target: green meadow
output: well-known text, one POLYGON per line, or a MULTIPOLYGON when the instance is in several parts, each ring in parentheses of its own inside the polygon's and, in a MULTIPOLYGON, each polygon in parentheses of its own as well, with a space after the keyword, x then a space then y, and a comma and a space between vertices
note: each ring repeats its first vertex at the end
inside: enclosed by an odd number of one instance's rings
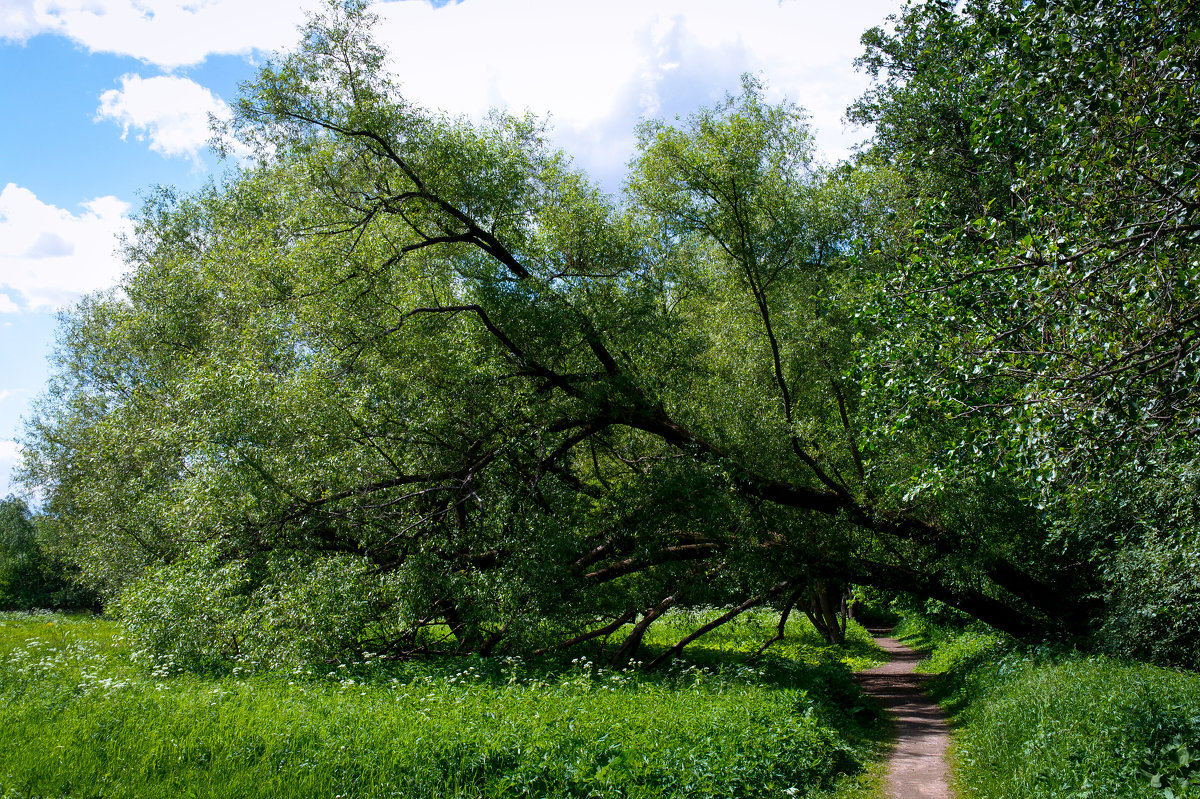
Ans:
MULTIPOLYGON (((872 706, 860 697, 849 676, 851 668, 877 663, 879 652, 862 629, 854 626, 846 648, 825 647, 806 620, 789 621, 787 638, 756 661, 747 656, 774 632, 777 616, 763 611, 701 638, 671 665, 653 671, 604 668, 600 648, 540 660, 466 658, 400 663, 368 658, 273 673, 177 673, 132 649, 118 623, 100 618, 49 614, 0 614, 0 783, 3 799, 43 797, 601 797, 782 797, 862 795, 876 772, 885 730, 872 706)), ((658 625, 646 653, 659 652, 706 616, 679 612, 658 625)))

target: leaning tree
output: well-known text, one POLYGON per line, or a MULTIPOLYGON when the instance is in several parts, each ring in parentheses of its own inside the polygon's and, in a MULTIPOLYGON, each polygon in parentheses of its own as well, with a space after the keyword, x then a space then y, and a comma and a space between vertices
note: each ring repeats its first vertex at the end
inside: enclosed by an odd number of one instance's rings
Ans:
POLYGON ((747 78, 741 94, 680 122, 645 124, 624 197, 608 198, 546 144, 537 120, 496 115, 480 126, 423 110, 404 100, 390 80, 363 7, 347 4, 309 22, 297 51, 268 64, 245 90, 223 140, 255 155, 224 183, 183 198, 162 190, 149 201, 125 253, 130 271, 117 292, 89 298, 64 318, 57 373, 26 436, 27 476, 47 490, 47 510, 86 576, 165 642, 216 657, 333 654, 353 647, 398 656, 431 651, 488 652, 568 646, 633 625, 612 658, 632 658, 648 626, 675 604, 709 602, 733 608, 721 621, 763 602, 805 608, 833 639, 839 635, 833 599, 848 581, 940 599, 1004 630, 1023 635, 1081 632, 1095 607, 1078 570, 1052 556, 1036 506, 1002 470, 977 470, 928 488, 948 449, 973 435, 975 420, 920 407, 881 379, 898 340, 893 319, 869 312, 893 286, 915 216, 903 169, 883 162, 830 172, 814 161, 811 139, 798 108, 766 103, 759 83, 747 78))

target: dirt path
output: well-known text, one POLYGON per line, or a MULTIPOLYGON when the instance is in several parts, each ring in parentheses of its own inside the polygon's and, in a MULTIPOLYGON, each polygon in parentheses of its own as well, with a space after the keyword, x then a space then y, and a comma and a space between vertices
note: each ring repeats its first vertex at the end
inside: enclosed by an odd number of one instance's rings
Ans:
POLYGON ((864 691, 878 699, 894 719, 896 726, 896 744, 890 758, 887 785, 888 796, 894 799, 954 799, 948 784, 949 773, 946 758, 950 732, 943 710, 923 692, 927 675, 913 674, 913 668, 922 656, 894 639, 880 636, 886 630, 872 630, 878 644, 891 655, 892 660, 885 665, 861 672, 857 676, 864 691))

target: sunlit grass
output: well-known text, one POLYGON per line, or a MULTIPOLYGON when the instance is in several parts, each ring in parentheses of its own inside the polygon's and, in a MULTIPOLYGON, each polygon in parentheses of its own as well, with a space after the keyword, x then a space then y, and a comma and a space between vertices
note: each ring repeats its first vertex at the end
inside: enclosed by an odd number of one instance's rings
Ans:
MULTIPOLYGON (((846 645, 840 647, 830 646, 801 613, 794 613, 789 618, 784 639, 773 644, 767 652, 778 658, 815 665, 828 661, 838 661, 854 672, 886 662, 887 656, 876 644, 864 628, 857 624, 848 624, 846 645)), ((763 609, 744 613, 736 619, 689 644, 684 653, 689 660, 703 661, 732 656, 739 657, 755 651, 776 633, 779 620, 779 612, 763 609)), ((650 629, 646 643, 647 652, 657 654, 722 611, 713 609, 698 609, 670 614, 650 629)))
POLYGON ((1200 796, 1200 763, 1192 764, 1187 748, 1200 750, 1200 676, 1097 657, 1050 662, 999 660, 992 667, 995 682, 967 702, 957 750, 964 796, 1020 799, 1024 797, 1124 797, 1169 796, 1150 784, 1154 778, 1177 799, 1200 796))
MULTIPOLYGON (((652 673, 604 668, 598 648, 553 660, 471 659, 399 664, 372 660, 314 665, 274 674, 207 676, 149 670, 134 659, 117 623, 98 619, 1 614, 0 624, 0 717, 7 743, 0 746, 0 785, 4 799, 39 796, 106 797, 337 797, 661 797, 776 797, 815 795, 826 789, 844 791, 872 753, 878 731, 871 709, 859 703, 840 660, 866 656, 870 649, 832 651, 798 622, 796 632, 757 662, 744 657, 770 635, 778 618, 751 619, 696 641, 696 652, 652 673)), ((648 654, 671 645, 695 620, 680 614, 665 621, 647 648, 648 654)))

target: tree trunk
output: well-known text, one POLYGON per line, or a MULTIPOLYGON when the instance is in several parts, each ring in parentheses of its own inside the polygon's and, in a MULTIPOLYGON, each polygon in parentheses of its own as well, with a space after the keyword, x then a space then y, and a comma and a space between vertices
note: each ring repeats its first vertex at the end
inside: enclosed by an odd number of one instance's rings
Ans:
POLYGON ((808 587, 808 603, 805 609, 806 614, 816 629, 830 645, 843 645, 845 641, 846 620, 845 615, 845 585, 841 582, 829 579, 818 579, 811 582, 808 587))
POLYGON ((677 601, 677 596, 673 594, 666 597, 656 606, 648 610, 629 635, 609 660, 609 665, 615 668, 622 666, 633 658, 640 646, 646 630, 658 618, 677 601))

